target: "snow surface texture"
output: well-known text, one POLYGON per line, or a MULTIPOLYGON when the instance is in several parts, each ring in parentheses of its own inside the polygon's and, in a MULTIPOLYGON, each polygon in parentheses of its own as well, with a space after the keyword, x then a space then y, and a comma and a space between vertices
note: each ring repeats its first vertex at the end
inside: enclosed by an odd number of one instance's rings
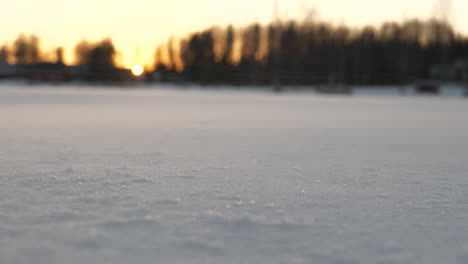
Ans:
POLYGON ((365 263, 468 263, 468 102, 462 98, 361 96, 351 97, 327 97, 299 94, 276 95, 263 92, 227 91, 186 91, 165 89, 137 90, 0 86, 0 263, 10 264, 25 263, 365 263))

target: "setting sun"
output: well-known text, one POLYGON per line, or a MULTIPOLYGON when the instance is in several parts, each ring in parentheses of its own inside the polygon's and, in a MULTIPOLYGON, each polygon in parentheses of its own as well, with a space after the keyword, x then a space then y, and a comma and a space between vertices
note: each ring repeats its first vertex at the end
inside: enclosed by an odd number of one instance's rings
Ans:
POLYGON ((143 74, 144 70, 142 66, 140 65, 134 65, 132 68, 132 74, 135 76, 139 76, 143 74))

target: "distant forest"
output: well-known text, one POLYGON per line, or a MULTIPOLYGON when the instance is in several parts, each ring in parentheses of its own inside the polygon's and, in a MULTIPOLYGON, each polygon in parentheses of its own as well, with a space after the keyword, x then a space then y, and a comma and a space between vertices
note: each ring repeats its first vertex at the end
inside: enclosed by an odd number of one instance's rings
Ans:
POLYGON ((435 19, 424 21, 414 19, 401 23, 385 23, 378 28, 369 26, 357 29, 342 25, 335 25, 314 20, 301 23, 295 21, 275 22, 265 26, 254 24, 241 28, 230 26, 226 28, 215 27, 192 34, 176 42, 173 38, 157 49, 155 69, 163 72, 180 71, 188 80, 201 83, 268 84, 274 83, 289 84, 318 84, 330 82, 348 84, 396 84, 409 82, 419 78, 429 78, 429 71, 431 67, 451 64, 456 60, 468 59, 468 38, 456 32, 448 23, 435 19))
MULTIPOLYGON (((456 32, 450 24, 442 20, 432 19, 423 21, 415 19, 399 23, 389 22, 377 27, 368 26, 360 28, 355 28, 310 19, 302 22, 292 21, 275 21, 267 25, 253 24, 243 27, 228 26, 224 28, 217 26, 179 38, 171 38, 164 44, 156 48, 155 55, 154 70, 161 76, 160 80, 193 82, 204 84, 218 83, 267 85, 276 84, 304 85, 330 83, 355 85, 384 84, 400 84, 430 77, 431 67, 451 65, 458 60, 468 60, 468 37, 456 32)), ((21 35, 11 46, 4 45, 0 47, 0 61, 8 61, 20 64, 36 63, 45 61, 63 63, 63 49, 59 47, 47 55, 39 50, 38 37, 21 35)), ((116 50, 110 38, 97 43, 81 42, 75 48, 76 63, 88 66, 92 73, 115 67, 116 50)), ((91 74, 90 80, 97 79, 103 75, 95 76, 91 74)))

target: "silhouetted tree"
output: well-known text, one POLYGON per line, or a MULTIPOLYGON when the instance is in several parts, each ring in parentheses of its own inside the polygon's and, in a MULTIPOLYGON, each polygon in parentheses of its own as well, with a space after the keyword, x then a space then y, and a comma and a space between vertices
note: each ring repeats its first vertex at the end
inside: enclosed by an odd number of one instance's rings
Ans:
POLYGON ((171 37, 168 42, 167 45, 168 61, 168 65, 170 69, 175 71, 176 69, 176 54, 174 46, 174 39, 175 38, 171 37))
POLYGON ((259 53, 260 49, 260 41, 261 29, 259 24, 255 24, 250 26, 244 31, 242 39, 241 59, 240 67, 246 68, 244 70, 249 73, 249 78, 250 83, 257 83, 258 67, 258 62, 257 57, 259 53))
POLYGON ((8 61, 9 55, 9 51, 7 46, 6 45, 2 45, 0 48, 0 62, 7 63, 8 61))
POLYGON ((31 57, 31 63, 36 63, 40 61, 40 56, 39 43, 39 39, 35 35, 31 35, 29 39, 29 53, 31 57))
POLYGON ((163 51, 164 47, 165 46, 162 45, 158 46, 155 52, 155 62, 154 69, 160 71, 167 71, 168 69, 168 67, 166 61, 164 60, 163 51))
POLYGON ((204 83, 208 83, 213 81, 215 77, 213 73, 214 67, 216 63, 215 59, 214 42, 213 33, 209 30, 200 33, 196 33, 191 36, 188 41, 183 42, 181 46, 181 57, 188 76, 193 80, 199 82, 204 83))
POLYGON ((61 47, 59 47, 55 49, 56 61, 56 63, 61 64, 63 64, 64 60, 63 55, 63 48, 61 47))
POLYGON ((225 45, 224 46, 221 62, 222 65, 226 66, 231 63, 233 52, 235 38, 235 34, 234 29, 232 25, 229 25, 226 31, 225 45))
POLYGON ((90 50, 89 55, 89 79, 93 81, 98 80, 111 80, 115 78, 114 74, 115 72, 115 62, 116 50, 110 38, 107 38, 98 43, 90 50))
POLYGON ((84 40, 77 44, 75 48, 75 59, 77 63, 87 66, 87 79, 91 81, 109 81, 116 80, 118 77, 115 64, 116 50, 112 41, 110 38, 108 38, 96 43, 89 43, 88 41, 84 40))
POLYGON ((81 40, 75 47, 74 53, 75 57, 75 60, 77 64, 89 64, 90 62, 90 54, 92 49, 92 45, 87 41, 85 40, 81 40))
POLYGON ((22 34, 14 41, 13 47, 13 53, 16 63, 24 64, 35 63, 39 63, 40 59, 39 38, 34 35, 28 37, 22 34))

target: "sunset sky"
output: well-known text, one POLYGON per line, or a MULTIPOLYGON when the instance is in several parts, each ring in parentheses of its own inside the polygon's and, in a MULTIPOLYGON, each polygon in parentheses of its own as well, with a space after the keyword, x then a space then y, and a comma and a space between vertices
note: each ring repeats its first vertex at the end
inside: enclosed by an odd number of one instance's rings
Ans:
MULTIPOLYGON (((41 37, 41 47, 45 50, 51 50, 58 45, 65 48, 66 62, 73 63, 73 50, 76 43, 83 39, 94 41, 108 36, 112 38, 120 53, 119 63, 127 67, 137 64, 152 65, 155 47, 166 40, 172 35, 181 36, 192 31, 203 29, 212 25, 226 25, 230 23, 237 25, 244 25, 253 22, 267 23, 273 18, 273 0, 131 0, 72 0, 68 1, 58 0, 16 0, 3 2, 1 6, 0 25, 0 44, 13 42, 19 33, 33 33, 41 37)), ((308 0, 278 0, 280 13, 283 18, 303 19, 310 8, 315 7, 322 19, 337 23, 346 23, 352 25, 375 24, 388 20, 399 20, 416 17, 427 18, 434 14, 435 0, 308 0)), ((468 0, 452 0, 452 10, 450 18, 460 32, 468 33, 468 17, 458 10, 468 10, 468 0)))

